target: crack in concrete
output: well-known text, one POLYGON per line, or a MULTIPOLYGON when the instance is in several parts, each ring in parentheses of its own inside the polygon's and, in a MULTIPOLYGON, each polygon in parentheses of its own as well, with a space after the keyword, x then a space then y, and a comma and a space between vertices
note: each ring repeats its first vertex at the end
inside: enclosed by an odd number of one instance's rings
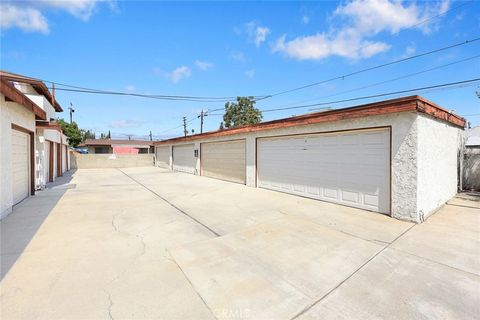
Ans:
POLYGON ((112 308, 114 304, 110 294, 107 290, 103 289, 104 293, 106 294, 109 301, 108 311, 109 319, 114 320, 114 318, 112 314, 112 308))
POLYGON ((144 236, 140 234, 136 234, 136 237, 140 239, 142 246, 142 250, 141 254, 137 257, 137 259, 142 256, 146 253, 146 244, 144 240, 144 236))
POLYGON ((171 259, 167 259, 172 261, 182 273, 185 278, 190 285, 191 287, 201 300, 206 307, 210 312, 215 319, 218 319, 213 311, 201 295, 194 286, 193 284, 187 276, 184 271, 173 257, 169 251, 167 250, 166 250, 168 254, 169 254, 171 259))
POLYGON ((111 224, 113 228, 116 232, 120 232, 118 228, 115 223, 115 221, 116 217, 121 213, 117 213, 112 216, 111 224))

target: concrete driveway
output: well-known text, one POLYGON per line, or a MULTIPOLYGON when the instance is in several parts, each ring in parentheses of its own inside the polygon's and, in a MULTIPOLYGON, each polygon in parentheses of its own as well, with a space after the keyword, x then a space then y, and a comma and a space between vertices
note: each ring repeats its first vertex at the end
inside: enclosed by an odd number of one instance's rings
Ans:
POLYGON ((149 167, 141 168, 80 170, 59 180, 56 184, 21 203, 12 214, 1 222, 1 256, 2 260, 1 319, 334 319, 428 319, 476 318, 480 313, 480 202, 477 197, 458 197, 421 225, 402 222, 375 213, 216 180, 149 167))

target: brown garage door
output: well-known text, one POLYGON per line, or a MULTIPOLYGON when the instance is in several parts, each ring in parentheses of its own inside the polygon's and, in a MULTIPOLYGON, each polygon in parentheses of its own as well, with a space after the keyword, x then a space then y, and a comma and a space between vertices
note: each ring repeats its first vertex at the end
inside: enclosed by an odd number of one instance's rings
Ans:
POLYGON ((232 140, 232 141, 205 143, 201 143, 201 159, 202 175, 205 176, 230 181, 245 184, 246 182, 246 164, 245 157, 246 151, 245 144, 245 140, 232 140))

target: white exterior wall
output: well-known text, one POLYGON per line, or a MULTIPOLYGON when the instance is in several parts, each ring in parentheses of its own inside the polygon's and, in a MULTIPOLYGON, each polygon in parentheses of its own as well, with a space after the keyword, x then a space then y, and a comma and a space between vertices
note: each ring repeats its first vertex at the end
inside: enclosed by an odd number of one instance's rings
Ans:
POLYGON ((11 213, 13 204, 12 183, 12 162, 11 155, 12 151, 11 130, 11 124, 13 123, 34 132, 35 130, 35 118, 34 114, 23 106, 14 102, 6 102, 4 95, 0 95, 0 168, 0 220, 11 213))
MULTIPOLYGON (((202 142, 226 141, 242 138, 246 138, 246 186, 256 187, 256 138, 283 135, 317 133, 332 131, 377 127, 392 126, 391 156, 392 160, 391 175, 392 180, 391 185, 391 212, 393 217, 405 220, 418 221, 417 198, 417 120, 418 116, 416 112, 404 112, 393 114, 367 117, 301 126, 269 130, 218 137, 200 139, 187 142, 180 142, 174 145, 195 143, 195 148, 199 149, 202 142)), ((200 159, 197 159, 197 175, 200 171, 200 159)))
MULTIPOLYGON (((225 141, 246 138, 246 186, 256 187, 256 138, 281 135, 317 133, 332 131, 356 129, 374 127, 391 126, 391 216, 399 219, 417 222, 421 222, 457 193, 457 155, 464 132, 462 129, 421 113, 413 112, 405 112, 393 114, 367 117, 301 126, 225 136, 200 139, 186 142, 180 142, 175 145, 194 143, 196 149, 200 149, 200 143, 206 142, 225 141)), ((200 159, 197 159, 196 175, 200 173, 200 159)))
POLYGON ((420 221, 422 221, 437 210, 456 194, 458 189, 458 167, 459 157, 458 152, 460 149, 464 134, 464 130, 423 114, 420 114, 417 120, 418 144, 418 169, 417 188, 418 214, 420 221))
MULTIPOLYGON (((49 155, 44 151, 47 149, 46 144, 50 144, 50 141, 57 143, 65 143, 63 138, 63 134, 56 130, 39 127, 36 131, 36 145, 35 149, 36 157, 36 189, 43 189, 48 182, 49 159, 49 155)), ((57 150, 57 146, 55 143, 53 150, 48 151, 54 153, 53 180, 57 176, 56 167, 57 150)), ((64 168, 62 172, 65 172, 64 168)))
POLYGON ((46 112, 46 116, 48 122, 51 119, 55 119, 56 117, 55 109, 54 108, 48 100, 43 95, 26 93, 25 95, 37 105, 41 108, 46 112))
POLYGON ((48 157, 46 144, 44 140, 44 129, 38 127, 36 130, 35 161, 36 159, 35 166, 35 176, 36 180, 35 185, 35 189, 39 190, 43 189, 47 181, 47 177, 46 172, 48 169, 48 161, 49 161, 48 157))

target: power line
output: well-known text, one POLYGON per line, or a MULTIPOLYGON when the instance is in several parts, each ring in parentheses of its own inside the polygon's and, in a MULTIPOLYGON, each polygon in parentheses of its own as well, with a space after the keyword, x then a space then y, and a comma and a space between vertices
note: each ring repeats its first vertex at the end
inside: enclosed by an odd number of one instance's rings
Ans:
MULTIPOLYGON (((412 29, 416 27, 429 21, 445 15, 446 14, 450 12, 458 9, 466 5, 472 3, 469 1, 465 1, 465 2, 457 6, 453 7, 438 14, 430 17, 424 20, 405 29, 403 31, 412 29)), ((395 35, 399 33, 400 31, 400 30, 394 33, 395 35)), ((371 45, 373 44, 368 44, 371 45)))
MULTIPOLYGON (((162 134, 179 128, 184 127, 184 124, 183 121, 181 125, 165 130, 162 131, 157 134, 158 137, 158 134, 162 134)), ((185 118, 185 125, 188 124, 193 121, 199 118, 200 116, 201 115, 197 115, 197 116, 188 120, 187 121, 185 117, 184 117, 181 119, 185 118)))
POLYGON ((460 87, 480 81, 480 78, 471 79, 460 81, 441 84, 429 86, 410 89, 392 92, 378 94, 366 96, 351 98, 347 99, 310 104, 294 106, 290 107, 261 110, 263 112, 268 112, 288 110, 295 109, 311 107, 348 102, 368 99, 382 97, 386 96, 413 92, 418 91, 422 91, 442 88, 454 86, 460 87))
POLYGON ((415 76, 436 70, 457 64, 475 59, 480 57, 480 55, 476 55, 471 57, 459 60, 445 64, 426 69, 416 72, 397 77, 390 79, 370 84, 347 90, 316 98, 303 100, 296 103, 291 103, 279 106, 280 107, 288 106, 297 104, 303 102, 314 101, 320 99, 332 97, 365 89, 388 83, 415 76))
POLYGON ((312 83, 305 85, 282 91, 274 93, 258 99, 256 101, 262 100, 276 96, 285 94, 315 86, 337 80, 344 80, 345 78, 388 66, 400 63, 414 59, 443 51, 457 47, 473 43, 480 40, 480 36, 476 38, 457 43, 444 47, 425 52, 407 57, 371 67, 363 69, 343 75, 312 83))
MULTIPOLYGON (((339 100, 304 105, 300 105, 289 107, 281 108, 265 109, 260 111, 265 112, 270 112, 304 108, 311 107, 349 102, 381 97, 400 94, 407 93, 424 91, 429 90, 436 90, 445 88, 450 87, 461 87, 472 84, 476 82, 480 81, 480 78, 471 79, 434 85, 422 87, 403 90, 392 92, 383 93, 372 95, 339 100)), ((458 63, 480 57, 480 55, 468 58, 448 64, 440 66, 434 68, 438 68, 453 64, 458 63)), ((209 113, 204 115, 213 116, 223 116, 223 114, 209 113)), ((188 121, 190 122, 200 117, 200 115, 188 121)), ((180 126, 173 128, 168 130, 168 131, 176 129, 182 126, 180 126)), ((427 72, 428 69, 416 73, 420 73, 427 72)), ((473 114, 471 115, 464 115, 467 116, 475 116, 480 114, 473 114)), ((388 81, 394 81, 393 80, 386 80, 388 81)), ((406 75, 405 77, 410 75, 406 75)))
POLYGON ((235 97, 221 97, 217 98, 213 97, 204 97, 182 96, 155 95, 142 94, 132 93, 118 91, 84 90, 80 89, 60 88, 56 87, 55 90, 60 91, 75 92, 79 93, 96 94, 109 95, 130 96, 155 99, 164 100, 188 101, 193 102, 227 102, 237 98, 235 97))

